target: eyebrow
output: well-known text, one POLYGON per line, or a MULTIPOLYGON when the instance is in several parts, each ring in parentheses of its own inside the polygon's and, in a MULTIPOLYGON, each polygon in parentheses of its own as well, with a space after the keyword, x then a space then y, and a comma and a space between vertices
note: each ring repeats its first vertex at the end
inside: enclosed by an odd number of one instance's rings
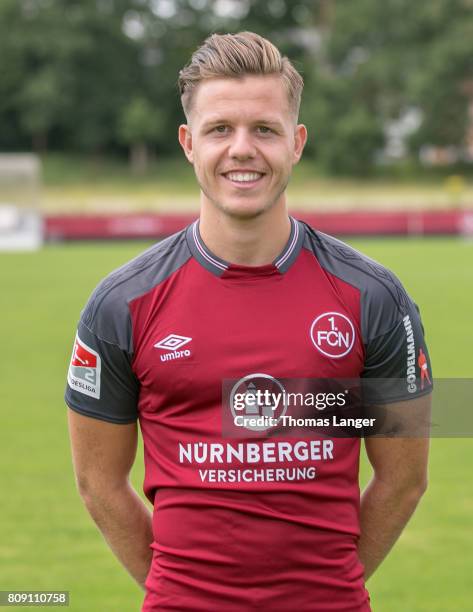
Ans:
MULTIPOLYGON (((215 117, 217 118, 212 118, 206 121, 202 125, 202 127, 205 128, 215 125, 226 124, 232 124, 232 120, 224 117, 215 117)), ((279 121, 267 118, 261 118, 251 122, 255 125, 264 125, 282 128, 283 124, 279 121)))

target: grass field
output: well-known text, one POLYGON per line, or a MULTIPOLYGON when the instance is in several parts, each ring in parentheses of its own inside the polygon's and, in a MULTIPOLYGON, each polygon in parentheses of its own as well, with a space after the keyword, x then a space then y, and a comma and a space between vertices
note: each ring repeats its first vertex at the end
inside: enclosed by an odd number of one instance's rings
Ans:
MULTIPOLYGON (((109 552, 81 504, 73 483, 63 398, 64 383, 77 317, 94 286, 103 275, 145 248, 144 243, 111 243, 48 246, 38 254, 0 254, 0 335, 2 346, 0 399, 2 410, 0 479, 1 489, 0 589, 70 590, 72 612, 127 612, 139 609, 142 595, 109 552)), ((458 612, 471 610, 471 573, 473 566, 473 440, 469 439, 433 440, 429 491, 398 545, 369 585, 375 612, 458 612)), ((420 240, 385 240, 357 241, 355 245, 397 272, 421 308, 436 377, 473 377, 472 358, 473 244, 449 239, 420 240)), ((141 452, 132 478, 139 490, 142 481, 141 452)), ((366 481, 368 470, 364 463, 361 480, 366 481)))

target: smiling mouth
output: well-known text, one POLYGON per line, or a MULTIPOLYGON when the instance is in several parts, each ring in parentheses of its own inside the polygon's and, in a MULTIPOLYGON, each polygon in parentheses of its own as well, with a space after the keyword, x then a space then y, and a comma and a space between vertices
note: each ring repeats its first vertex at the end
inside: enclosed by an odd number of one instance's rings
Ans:
POLYGON ((232 172, 223 173, 222 177, 223 176, 234 184, 236 184, 240 186, 251 185, 255 184, 265 176, 264 173, 249 171, 240 171, 242 172, 230 171, 232 172))

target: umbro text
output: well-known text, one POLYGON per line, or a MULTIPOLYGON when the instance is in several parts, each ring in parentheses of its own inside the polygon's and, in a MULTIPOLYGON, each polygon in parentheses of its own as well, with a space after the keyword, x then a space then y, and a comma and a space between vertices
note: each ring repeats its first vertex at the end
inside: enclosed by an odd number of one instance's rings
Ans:
POLYGON ((191 352, 187 349, 186 349, 182 351, 175 351, 168 353, 160 355, 161 361, 167 361, 190 356, 191 352))

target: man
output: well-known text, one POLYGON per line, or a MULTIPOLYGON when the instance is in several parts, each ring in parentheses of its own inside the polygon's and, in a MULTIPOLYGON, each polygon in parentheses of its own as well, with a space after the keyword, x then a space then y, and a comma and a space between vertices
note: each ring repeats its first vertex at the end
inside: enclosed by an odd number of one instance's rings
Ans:
POLYGON ((280 435, 268 438, 268 430, 247 428, 235 439, 222 430, 227 408, 221 384, 236 380, 248 405, 263 377, 276 385, 280 379, 403 379, 402 391, 387 391, 382 400, 393 410, 426 411, 430 384, 421 391, 415 366, 419 348, 427 355, 417 310, 394 275, 358 252, 288 216, 285 192, 292 170, 302 154, 308 133, 297 121, 302 84, 300 75, 269 41, 249 32, 210 36, 181 72, 179 84, 187 123, 179 127, 179 141, 196 174, 201 191, 200 221, 156 245, 106 278, 95 291, 81 316, 66 389, 75 470, 81 496, 115 555, 146 592, 143 611, 180 610, 365 611, 370 609, 365 583, 389 551, 412 514, 426 486, 428 440, 372 437, 364 442, 375 473, 360 501, 358 486, 359 439, 280 435), (152 516, 127 480, 136 452, 138 418, 143 438, 146 468, 144 491, 154 507, 152 516))

